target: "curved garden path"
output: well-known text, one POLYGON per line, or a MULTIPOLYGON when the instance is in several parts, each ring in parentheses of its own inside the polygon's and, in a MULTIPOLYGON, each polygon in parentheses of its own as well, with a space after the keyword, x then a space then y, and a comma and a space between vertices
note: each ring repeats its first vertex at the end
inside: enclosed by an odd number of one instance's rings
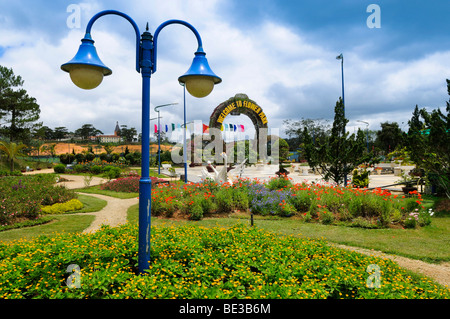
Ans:
POLYGON ((382 258, 386 258, 390 259, 398 264, 399 266, 433 279, 438 283, 445 285, 450 289, 450 263, 446 262, 438 264, 432 264, 421 261, 420 260, 412 259, 396 255, 391 255, 383 253, 384 252, 374 250, 337 244, 331 244, 336 247, 345 249, 368 255, 382 258))
POLYGON ((83 231, 84 234, 89 233, 95 232, 100 228, 102 224, 109 225, 112 227, 118 226, 127 222, 127 211, 130 206, 137 204, 139 202, 138 198, 122 199, 112 197, 98 194, 84 194, 86 195, 95 197, 107 201, 107 204, 104 208, 97 212, 87 213, 81 213, 84 215, 88 214, 96 216, 91 225, 83 231))

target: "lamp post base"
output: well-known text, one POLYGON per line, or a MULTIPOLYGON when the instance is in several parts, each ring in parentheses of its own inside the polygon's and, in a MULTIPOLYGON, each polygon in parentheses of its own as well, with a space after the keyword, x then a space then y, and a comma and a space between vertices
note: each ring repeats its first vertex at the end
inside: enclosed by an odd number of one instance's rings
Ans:
POLYGON ((151 182, 150 178, 141 178, 140 182, 139 195, 139 240, 138 261, 139 273, 142 274, 149 269, 150 259, 150 255, 151 217, 151 182))

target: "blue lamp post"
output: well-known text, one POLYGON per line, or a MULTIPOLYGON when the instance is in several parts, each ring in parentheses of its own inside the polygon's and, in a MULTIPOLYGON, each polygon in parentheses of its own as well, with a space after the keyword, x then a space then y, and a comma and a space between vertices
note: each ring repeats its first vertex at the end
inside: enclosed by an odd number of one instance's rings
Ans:
POLYGON ((186 89, 185 84, 180 82, 180 83, 183 87, 183 100, 184 108, 183 106, 184 112, 184 121, 183 140, 183 153, 184 171, 184 182, 187 183, 187 155, 186 136, 186 97, 185 93, 186 89))
POLYGON ((343 69, 344 59, 342 52, 340 55, 336 57, 337 60, 341 60, 341 66, 342 88, 342 98, 344 109, 344 118, 345 116, 345 107, 344 90, 344 67, 343 69))
POLYGON ((86 32, 78 51, 74 58, 61 66, 62 70, 68 72, 74 84, 83 89, 93 89, 101 83, 104 77, 112 74, 112 70, 105 66, 98 56, 91 35, 91 28, 95 21, 105 15, 118 15, 129 21, 135 30, 136 38, 136 71, 142 75, 142 168, 139 195, 139 247, 138 254, 139 272, 143 273, 149 269, 150 257, 150 228, 151 206, 151 181, 149 175, 150 95, 150 76, 157 71, 157 41, 160 31, 165 27, 172 24, 180 24, 185 26, 193 32, 198 42, 198 47, 192 65, 185 74, 179 77, 179 82, 184 83, 189 93, 198 98, 207 96, 212 90, 215 84, 219 84, 222 80, 210 68, 203 49, 200 35, 192 25, 182 20, 169 20, 161 24, 156 30, 153 36, 148 30, 148 23, 145 31, 141 36, 137 24, 127 15, 121 12, 113 10, 105 10, 92 17, 86 28, 86 32))

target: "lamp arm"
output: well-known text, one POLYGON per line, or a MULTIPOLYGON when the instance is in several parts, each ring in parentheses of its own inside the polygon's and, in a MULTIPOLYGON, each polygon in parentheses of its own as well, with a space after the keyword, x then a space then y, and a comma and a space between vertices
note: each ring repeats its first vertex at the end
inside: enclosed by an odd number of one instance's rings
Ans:
POLYGON ((92 26, 97 19, 105 15, 107 15, 111 14, 120 16, 124 18, 130 22, 134 29, 136 34, 136 70, 139 74, 140 72, 140 33, 139 29, 137 25, 133 19, 127 15, 121 12, 114 10, 105 10, 98 13, 91 18, 87 25, 86 30, 85 39, 89 39, 92 40, 91 35, 91 30, 92 26))
POLYGON ((160 25, 156 30, 154 35, 153 42, 154 46, 152 60, 152 73, 156 73, 157 47, 157 42, 160 31, 165 27, 171 24, 180 24, 185 26, 191 30, 194 34, 196 37, 198 44, 197 52, 203 52, 202 40, 197 30, 190 24, 189 23, 182 20, 168 20, 160 25))

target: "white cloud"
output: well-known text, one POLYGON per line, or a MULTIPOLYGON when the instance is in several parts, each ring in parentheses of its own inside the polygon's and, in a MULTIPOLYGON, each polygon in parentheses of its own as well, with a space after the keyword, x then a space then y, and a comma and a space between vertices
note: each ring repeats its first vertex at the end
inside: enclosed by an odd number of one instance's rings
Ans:
MULTIPOLYGON (((217 105, 238 93, 245 93, 263 108, 271 126, 281 127, 283 119, 305 117, 316 118, 320 117, 333 118, 333 107, 341 92, 340 62, 334 58, 341 52, 330 52, 329 48, 307 40, 307 37, 289 26, 266 20, 251 28, 246 28, 230 23, 221 10, 225 4, 220 1, 177 1, 152 2, 153 10, 141 10, 148 1, 135 1, 123 10, 135 18, 143 33, 146 21, 150 21, 151 33, 163 21, 173 18, 186 20, 194 25, 202 36, 203 43, 211 69, 224 80, 208 97, 198 100, 187 95, 188 121, 196 119, 209 123, 209 116, 217 105)), ((41 106, 41 120, 50 127, 65 126, 74 130, 89 122, 106 133, 112 133, 116 121, 141 130, 141 77, 134 69, 135 62, 134 33, 120 18, 110 19, 95 25, 92 33, 99 56, 113 71, 96 90, 84 91, 74 86, 66 73, 60 70, 60 65, 71 59, 77 51, 88 19, 99 10, 108 8, 106 3, 97 2, 83 3, 82 29, 69 30, 65 25, 67 13, 61 14, 59 34, 64 34, 53 41, 38 31, 16 27, 5 30, 0 36, 0 47, 8 48, 0 59, 0 64, 10 67, 25 80, 25 87, 41 106)), ((346 114, 352 120, 370 120, 372 129, 385 120, 402 122, 409 119, 415 104, 422 106, 442 106, 447 98, 445 79, 450 77, 450 52, 436 52, 408 62, 385 60, 380 55, 376 61, 362 56, 359 49, 344 51, 346 114)), ((183 119, 182 88, 176 79, 189 68, 196 46, 195 38, 189 30, 180 26, 170 26, 159 35, 158 70, 152 77, 151 92, 151 117, 157 116, 153 109, 155 105, 176 102, 180 104, 162 109, 163 124, 181 123, 183 119)), ((123 3, 114 0, 111 5, 121 7, 123 3)))

